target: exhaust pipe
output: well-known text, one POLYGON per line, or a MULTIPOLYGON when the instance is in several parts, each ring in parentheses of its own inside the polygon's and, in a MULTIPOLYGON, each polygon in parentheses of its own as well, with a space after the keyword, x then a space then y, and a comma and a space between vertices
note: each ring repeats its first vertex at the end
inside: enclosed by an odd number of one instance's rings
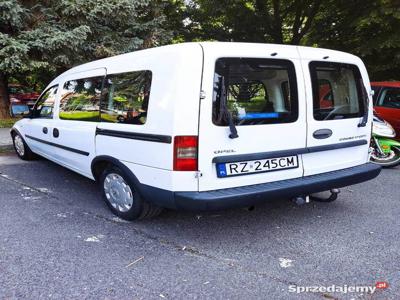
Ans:
POLYGON ((297 205, 299 205, 297 206, 303 205, 310 202, 310 200, 309 196, 298 196, 293 198, 292 197, 292 202, 293 202, 297 205))

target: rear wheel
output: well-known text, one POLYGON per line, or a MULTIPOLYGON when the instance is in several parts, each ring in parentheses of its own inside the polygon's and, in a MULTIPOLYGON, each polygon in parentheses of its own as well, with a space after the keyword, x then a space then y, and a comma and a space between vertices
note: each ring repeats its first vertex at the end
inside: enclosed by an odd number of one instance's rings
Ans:
POLYGON ((19 133, 14 132, 12 135, 13 143, 14 148, 16 153, 17 153, 18 157, 24 160, 31 160, 35 158, 35 155, 30 149, 19 133))
POLYGON ((133 220, 154 217, 161 213, 163 209, 147 202, 141 197, 135 184, 121 169, 115 166, 110 166, 105 169, 101 175, 100 179, 100 183, 103 190, 103 196, 106 203, 114 214, 126 220, 133 220))
POLYGON ((372 162, 381 166, 385 168, 389 168, 394 167, 398 165, 400 165, 400 148, 393 146, 392 145, 390 152, 387 153, 382 155, 374 148, 371 154, 371 162, 372 162))

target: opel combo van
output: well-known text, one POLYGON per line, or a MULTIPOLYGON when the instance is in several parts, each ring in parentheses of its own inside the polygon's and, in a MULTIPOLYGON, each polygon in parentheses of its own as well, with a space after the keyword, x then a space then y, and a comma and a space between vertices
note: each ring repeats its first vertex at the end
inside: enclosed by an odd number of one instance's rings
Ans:
POLYGON ((212 43, 187 43, 150 49, 99 60, 75 67, 54 79, 39 97, 32 111, 12 128, 11 133, 18 156, 23 159, 30 159, 37 154, 99 182, 107 204, 116 215, 129 220, 154 216, 163 208, 194 210, 215 210, 233 207, 246 207, 275 198, 305 198, 314 193, 331 190, 372 179, 379 174, 381 168, 368 162, 372 115, 371 89, 367 72, 361 60, 353 55, 330 50, 283 45, 210 42, 212 43))

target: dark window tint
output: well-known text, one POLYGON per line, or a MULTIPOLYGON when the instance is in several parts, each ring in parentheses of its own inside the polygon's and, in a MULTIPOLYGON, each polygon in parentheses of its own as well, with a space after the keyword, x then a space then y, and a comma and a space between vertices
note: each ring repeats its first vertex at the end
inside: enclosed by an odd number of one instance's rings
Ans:
POLYGON ((34 107, 34 115, 35 117, 44 118, 53 118, 54 103, 55 103, 58 86, 53 86, 44 92, 40 98, 37 101, 34 107))
POLYGON ((384 88, 381 93, 379 97, 378 106, 381 106, 391 108, 396 108, 400 109, 400 88, 384 88))
POLYGON ((95 77, 91 78, 86 78, 67 81, 64 85, 60 100, 60 110, 59 115, 60 119, 68 120, 87 121, 99 121, 100 100, 103 78, 104 77, 95 77))
POLYGON ((289 61, 281 60, 246 58, 222 58, 217 60, 214 78, 213 113, 213 123, 219 126, 227 126, 231 117, 235 125, 255 125, 294 122, 298 116, 298 110, 297 89, 295 72, 293 64, 289 61))
POLYGON ((309 64, 313 86, 314 119, 319 120, 329 120, 362 117, 363 107, 362 93, 363 85, 360 72, 356 66, 347 64, 320 62, 313 62, 309 64))
POLYGON ((137 71, 139 72, 134 72, 111 75, 108 75, 105 82, 101 107, 101 120, 107 122, 134 124, 140 125, 146 122, 152 75, 151 71, 137 71))

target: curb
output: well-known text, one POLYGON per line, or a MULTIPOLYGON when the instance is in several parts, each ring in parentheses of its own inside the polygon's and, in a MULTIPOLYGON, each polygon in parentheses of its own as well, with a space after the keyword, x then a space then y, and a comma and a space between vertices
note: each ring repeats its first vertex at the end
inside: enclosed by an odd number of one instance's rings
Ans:
POLYGON ((6 152, 13 151, 14 147, 13 149, 13 145, 0 145, 0 153, 2 152, 6 152))

